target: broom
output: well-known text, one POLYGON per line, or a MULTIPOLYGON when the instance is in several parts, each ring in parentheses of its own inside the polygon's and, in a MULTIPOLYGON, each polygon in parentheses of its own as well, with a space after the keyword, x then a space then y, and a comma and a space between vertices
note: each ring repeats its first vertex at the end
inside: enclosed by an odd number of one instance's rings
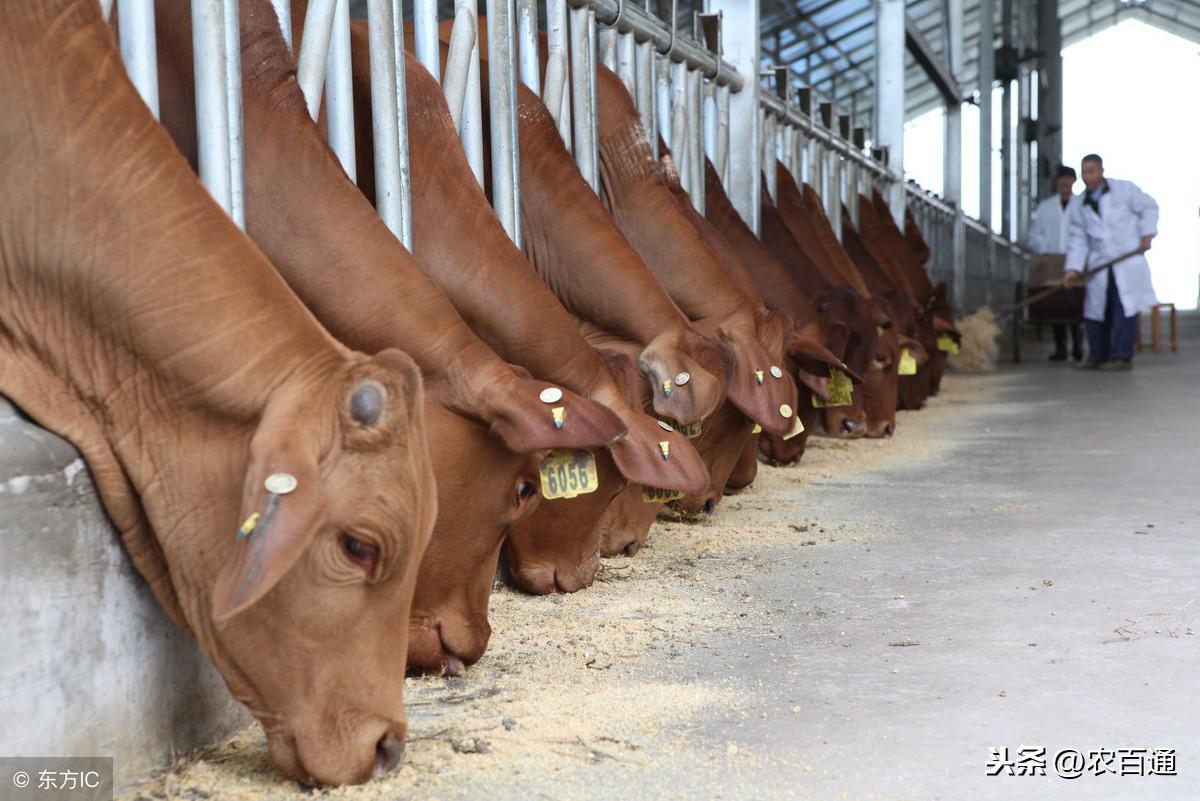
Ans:
MULTIPOLYGON (((997 341, 1001 332, 998 321, 1059 291, 1066 285, 1060 282, 1039 291, 1018 302, 1005 307, 996 314, 986 305, 964 318, 956 325, 961 335, 960 353, 948 363, 956 368, 971 371, 988 371, 995 368, 999 347, 997 341)), ((1085 285, 1096 275, 1111 268, 1121 261, 1144 252, 1141 248, 1079 273, 1079 285, 1085 285)))

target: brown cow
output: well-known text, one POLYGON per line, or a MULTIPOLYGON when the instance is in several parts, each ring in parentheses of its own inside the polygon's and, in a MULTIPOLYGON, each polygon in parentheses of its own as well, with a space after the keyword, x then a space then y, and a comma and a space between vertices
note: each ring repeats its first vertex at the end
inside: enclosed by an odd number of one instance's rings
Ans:
MULTIPOLYGON (((800 458, 810 432, 816 424, 818 413, 812 402, 813 393, 826 398, 827 364, 822 370, 823 355, 809 343, 823 343, 825 350, 839 359, 835 365, 852 376, 855 383, 861 383, 858 373, 840 360, 847 348, 850 328, 848 323, 835 317, 841 306, 834 302, 825 302, 839 291, 828 288, 813 267, 804 264, 806 257, 785 231, 783 244, 791 261, 800 264, 797 269, 789 270, 753 232, 740 216, 727 196, 712 165, 706 160, 706 216, 735 251, 768 307, 784 312, 792 318, 796 333, 788 347, 788 367, 810 391, 800 393, 797 410, 806 432, 790 439, 767 435, 759 438, 760 448, 768 464, 788 465, 800 458)), ((735 487, 742 484, 752 462, 752 454, 744 455, 731 480, 735 487)), ((859 370, 867 365, 863 353, 859 370)))
POLYGON ((333 783, 361 782, 396 763, 404 737, 403 683, 396 679, 408 646, 407 618, 416 570, 433 524, 437 504, 424 430, 419 369, 407 355, 392 349, 371 357, 348 351, 321 328, 262 255, 211 200, 127 79, 114 40, 93 0, 13 0, 0 7, 0 175, 22 190, 0 205, 0 388, 39 422, 77 445, 131 557, 172 619, 194 636, 221 672, 231 691, 262 722, 272 763, 299 781, 333 783))
MULTIPOLYGON (((414 350, 428 379, 425 412, 440 495, 444 500, 470 495, 472 503, 444 503, 420 571, 412 615, 411 665, 456 671, 463 660, 475 661, 486 643, 488 595, 502 538, 515 521, 530 517, 538 509, 539 461, 549 449, 602 447, 621 435, 625 428, 607 408, 566 391, 556 403, 566 412, 560 429, 538 394, 549 387, 504 362, 472 333, 450 303, 388 231, 366 199, 348 179, 308 115, 274 12, 266 0, 241 2, 241 31, 243 40, 247 223, 249 233, 264 249, 293 288, 335 335, 351 346, 373 352, 401 342, 414 350), (430 631, 449 644, 432 647, 430 631), (440 580, 447 566, 454 578, 440 580)), ((194 160, 190 16, 175 2, 159 2, 160 81, 163 117, 182 149, 194 160)))
POLYGON ((865 405, 869 385, 873 399, 885 394, 877 388, 882 380, 880 363, 880 330, 890 327, 890 320, 880 307, 870 305, 833 267, 818 242, 802 209, 793 209, 787 220, 768 194, 764 180, 761 199, 761 222, 764 242, 775 256, 787 265, 800 284, 815 297, 820 294, 819 309, 824 317, 843 323, 847 328, 847 339, 842 358, 856 372, 864 378, 863 391, 853 393, 851 405, 823 408, 820 417, 826 434, 842 437, 861 437, 867 433, 867 411, 865 405))

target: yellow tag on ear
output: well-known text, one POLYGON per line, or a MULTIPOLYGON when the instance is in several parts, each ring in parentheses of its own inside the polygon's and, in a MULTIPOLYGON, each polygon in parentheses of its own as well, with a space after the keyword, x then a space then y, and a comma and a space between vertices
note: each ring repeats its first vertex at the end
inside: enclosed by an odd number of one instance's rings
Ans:
POLYGON ((550 452, 541 462, 539 467, 542 496, 547 500, 568 499, 596 491, 599 486, 599 478, 593 454, 589 451, 565 449, 558 449, 550 452))
POLYGON ((828 408, 852 405, 853 385, 851 379, 840 370, 831 367, 829 380, 827 387, 828 401, 822 400, 818 394, 813 393, 813 407, 818 408, 828 408))
POLYGON ((663 503, 682 498, 685 496, 685 492, 652 487, 643 485, 642 490, 642 500, 646 503, 663 503))
POLYGON ((758 384, 761 385, 764 383, 764 371, 760 370, 755 370, 754 372, 758 384))
POLYGON ((901 349, 898 370, 898 374, 902 376, 909 376, 916 375, 918 371, 918 367, 916 359, 912 355, 909 349, 906 347, 901 349))
POLYGON ((782 438, 786 441, 804 432, 805 428, 798 415, 796 415, 793 427, 790 432, 782 438))
POLYGON ((245 521, 240 528, 237 535, 237 539, 241 539, 251 534, 254 530, 259 522, 260 516, 259 512, 254 512, 245 521))
POLYGON ((663 460, 668 462, 670 453, 670 445, 669 441, 659 441, 659 445, 663 460))
POLYGON ((555 428, 560 430, 563 426, 565 421, 565 407, 553 407, 551 410, 555 428))
POLYGON ((672 393, 672 384, 670 379, 665 379, 662 383, 663 391, 665 397, 669 397, 672 393))
POLYGON ((752 434, 757 434, 762 432, 762 426, 756 422, 752 430, 752 434))
POLYGON ((949 334, 944 334, 938 337, 937 344, 938 350, 945 352, 951 355, 958 355, 960 350, 959 346, 949 334))
POLYGON ((885 329, 881 325, 877 325, 876 328, 877 335, 878 335, 882 336, 884 332, 885 329))

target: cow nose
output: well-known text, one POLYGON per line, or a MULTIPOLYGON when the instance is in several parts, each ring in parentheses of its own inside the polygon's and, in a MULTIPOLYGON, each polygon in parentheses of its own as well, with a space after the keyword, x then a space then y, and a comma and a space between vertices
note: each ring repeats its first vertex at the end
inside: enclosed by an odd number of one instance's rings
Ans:
POLYGON ((842 423, 842 429, 843 433, 849 436, 859 436, 864 432, 865 424, 863 421, 857 421, 848 419, 844 419, 842 423))
POLYGON ((398 765, 405 751, 405 741, 387 733, 380 738, 376 745, 375 762, 372 777, 378 777, 390 771, 398 765))
POLYGON ((885 436, 890 437, 894 434, 894 430, 895 428, 894 423, 890 422, 885 425, 884 432, 885 436))
POLYGON ((716 505, 716 501, 713 497, 704 502, 703 511, 705 515, 711 515, 715 509, 716 505))

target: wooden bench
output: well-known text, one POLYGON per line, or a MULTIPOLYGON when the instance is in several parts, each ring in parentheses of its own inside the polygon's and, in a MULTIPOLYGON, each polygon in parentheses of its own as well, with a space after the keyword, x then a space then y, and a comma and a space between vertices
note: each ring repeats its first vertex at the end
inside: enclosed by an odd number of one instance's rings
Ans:
MULTIPOLYGON (((1170 319, 1170 345, 1172 351, 1178 351, 1178 333, 1176 308, 1174 303, 1160 303, 1155 305, 1150 309, 1151 321, 1151 346, 1154 353, 1160 352, 1162 347, 1161 317, 1160 312, 1165 309, 1169 311, 1170 319)), ((1136 323, 1136 349, 1140 352, 1143 348, 1140 314, 1138 313, 1136 323)))

